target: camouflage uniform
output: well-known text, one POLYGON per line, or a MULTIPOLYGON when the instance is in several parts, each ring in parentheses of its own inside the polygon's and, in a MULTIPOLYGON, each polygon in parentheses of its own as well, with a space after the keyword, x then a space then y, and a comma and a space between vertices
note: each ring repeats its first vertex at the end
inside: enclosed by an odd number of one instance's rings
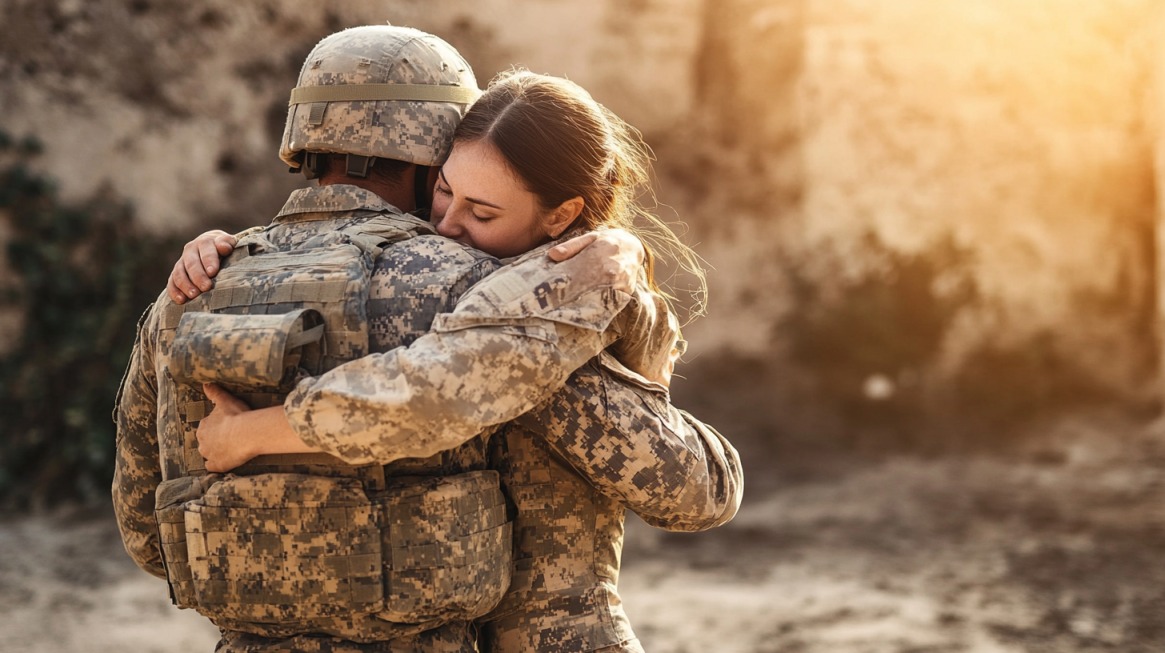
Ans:
POLYGON ((526 653, 551 650, 566 653, 589 651, 641 652, 617 592, 625 508, 633 510, 649 524, 675 531, 697 531, 721 525, 734 517, 743 492, 743 476, 737 452, 718 432, 671 405, 665 388, 646 382, 605 353, 576 372, 566 386, 550 400, 506 426, 490 440, 491 458, 510 497, 516 503, 514 573, 510 589, 499 606, 484 620, 480 645, 483 651, 526 653))
MULTIPOLYGON (((516 509, 513 581, 500 606, 482 621, 481 650, 502 653, 609 651, 641 651, 617 592, 625 508, 630 508, 651 524, 668 530, 695 531, 719 526, 734 517, 742 496, 743 478, 738 453, 717 431, 670 405, 667 390, 636 375, 605 353, 573 374, 565 387, 529 413, 502 427, 490 440, 491 461, 516 509)), ((396 452, 377 453, 376 446, 364 446, 358 459, 392 458, 396 452)), ((343 386, 351 376, 318 381, 343 386)), ((504 388, 499 385, 497 398, 509 404, 504 388)))
MULTIPOLYGON (((343 443, 330 451, 352 461, 390 462, 390 474, 448 474, 483 467, 486 453, 481 432, 543 400, 577 366, 612 340, 620 329, 650 327, 656 300, 644 293, 617 290, 590 269, 548 264, 533 255, 475 288, 450 313, 454 300, 498 265, 495 260, 444 239, 422 236, 394 245, 384 252, 374 272, 369 309, 374 350, 383 351, 412 343, 414 347, 354 361, 304 386, 288 403, 288 414, 310 420, 336 396, 325 390, 340 381, 340 396, 373 398, 372 408, 346 405, 343 432, 300 431, 309 444, 343 443), (399 393, 402 386, 419 390, 395 396, 420 405, 428 422, 421 431, 402 428, 413 447, 394 452, 380 388, 382 381, 399 393), (470 374, 476 361, 490 379, 470 374), (435 321, 434 335, 418 336, 435 321), (406 375, 389 371, 404 365, 406 375)), ((624 503, 662 526, 686 529, 707 527, 729 519, 739 500, 739 466, 730 447, 724 448, 715 434, 667 405, 666 391, 616 364, 609 356, 578 371, 570 385, 506 431, 494 451, 520 513, 517 553, 526 565, 490 632, 496 650, 533 650, 555 642, 579 651, 633 639, 614 593, 624 503), (579 498, 605 517, 600 531, 579 521, 579 510, 538 506, 539 492, 545 505, 579 498), (578 547, 541 540, 536 533, 583 535, 578 547), (602 551, 602 573, 583 572, 569 561, 593 559, 602 551), (543 479, 539 467, 561 481, 532 486, 528 479, 543 479), (584 471, 603 495, 570 469, 571 463, 584 471), (549 571, 569 582, 545 583, 549 571), (593 414, 557 419, 581 408, 593 414), (553 458, 537 457, 555 445, 553 458), (617 625, 601 632, 594 628, 600 623, 617 625)), ((130 555, 147 571, 164 577, 153 512, 153 490, 161 480, 156 436, 158 371, 154 365, 158 308, 144 318, 118 412, 118 457, 114 489, 117 514, 130 555)), ((346 185, 296 191, 266 236, 281 245, 291 245, 321 231, 337 229, 372 211, 394 211, 370 193, 346 185)), ((329 637, 303 635, 282 639, 224 630, 221 651, 301 650, 352 651, 471 650, 468 624, 452 623, 431 631, 374 644, 360 644, 329 637)), ((637 349, 642 359, 658 358, 660 345, 637 349)), ((418 413, 405 410, 405 419, 419 424, 418 413)), ((428 226, 413 220, 421 233, 428 226)))
MULTIPOLYGON (((155 512, 155 490, 164 478, 159 459, 159 389, 167 384, 167 370, 157 369, 159 318, 170 301, 164 293, 143 319, 115 415, 118 428, 116 469, 113 488, 115 512, 128 553, 142 568, 156 576, 166 578, 155 512)), ((497 260, 439 236, 421 235, 389 246, 380 256, 372 273, 369 305, 371 346, 378 352, 405 345, 427 331, 435 316, 450 311, 459 296, 498 267, 497 260)), ((431 234, 430 224, 403 214, 375 195, 354 186, 334 185, 296 191, 264 235, 275 244, 292 246, 313 235, 335 230, 375 215, 393 215, 418 234, 431 234)), ((312 635, 274 637, 224 630, 219 651, 322 651, 341 653, 360 651, 469 651, 474 649, 472 624, 457 621, 422 633, 403 631, 400 637, 387 641, 362 644, 340 638, 312 635)), ((387 476, 449 475, 486 467, 485 438, 478 437, 424 459, 401 460, 385 467, 387 476)), ((336 624, 336 630, 360 632, 359 624, 336 624)))
POLYGON ((496 611, 483 621, 482 650, 513 652, 540 651, 640 651, 616 592, 625 508, 631 508, 654 525, 673 530, 703 530, 729 521, 740 503, 743 481, 738 454, 718 432, 670 405, 667 389, 633 372, 608 353, 591 358, 621 335, 628 343, 619 350, 640 368, 650 368, 674 335, 655 296, 636 287, 621 309, 624 293, 605 288, 599 279, 580 286, 576 298, 562 271, 534 254, 475 288, 409 348, 352 361, 300 385, 285 404, 286 415, 303 440, 352 463, 425 456, 463 442, 465 437, 514 419, 491 438, 491 457, 516 508, 515 570, 511 588, 496 611))

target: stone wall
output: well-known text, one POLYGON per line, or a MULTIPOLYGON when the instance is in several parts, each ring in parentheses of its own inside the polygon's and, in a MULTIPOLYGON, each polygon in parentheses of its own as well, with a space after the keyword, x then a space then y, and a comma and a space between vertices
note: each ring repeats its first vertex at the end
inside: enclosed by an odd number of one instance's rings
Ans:
POLYGON ((890 3, 815 1, 808 17, 803 95, 806 183, 804 207, 806 241, 811 249, 872 229, 893 246, 918 252, 947 235, 975 252, 974 276, 987 303, 969 327, 972 341, 990 329, 1018 339, 1037 329, 1056 328, 1082 357, 1131 356, 1132 324, 1112 325, 1146 311, 1154 288, 1152 253, 1144 245, 1153 235, 1154 205, 1149 144, 1143 124, 1141 91, 1146 64, 1130 46, 1150 6, 1150 2, 1086 3, 1065 0, 1039 3, 986 2, 890 3))
POLYGON ((304 55, 319 38, 343 26, 387 20, 440 33, 463 50, 483 83, 512 64, 572 78, 644 132, 657 153, 663 217, 682 222, 712 267, 710 315, 687 329, 697 369, 729 352, 781 369, 798 359, 809 376, 832 364, 853 367, 842 385, 884 379, 894 388, 921 378, 950 381, 985 352, 1015 356, 1038 378, 1041 365, 1086 376, 1117 389, 1145 388, 1156 372, 1158 317, 1157 197, 1165 193, 1161 116, 1165 110, 1161 12, 1152 0, 1015 2, 807 0, 519 0, 279 3, 41 0, 11 0, 0 7, 0 107, 8 133, 36 135, 46 143, 41 165, 76 202, 105 190, 132 201, 143 224, 194 233, 209 225, 243 226, 266 220, 299 178, 286 174, 274 153, 285 113, 285 97, 304 55), (1034 342, 1045 343, 1055 364, 1020 360, 1034 342), (833 329, 843 350, 831 359, 819 336, 833 329), (806 358, 796 350, 812 340, 825 352, 806 358), (862 342, 884 354, 861 354, 862 342))

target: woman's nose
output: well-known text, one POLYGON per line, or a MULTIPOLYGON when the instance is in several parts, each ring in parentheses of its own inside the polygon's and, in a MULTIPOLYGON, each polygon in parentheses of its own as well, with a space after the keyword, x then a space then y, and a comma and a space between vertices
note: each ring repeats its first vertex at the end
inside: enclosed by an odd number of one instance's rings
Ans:
POLYGON ((451 214, 453 212, 447 212, 437 224, 436 227, 437 232, 442 236, 449 238, 456 238, 461 231, 455 220, 451 214))

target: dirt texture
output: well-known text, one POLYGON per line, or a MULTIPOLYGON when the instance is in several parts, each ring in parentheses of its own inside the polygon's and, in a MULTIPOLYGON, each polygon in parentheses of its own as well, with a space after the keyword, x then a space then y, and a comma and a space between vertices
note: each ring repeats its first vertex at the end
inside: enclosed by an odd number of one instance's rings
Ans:
MULTIPOLYGON (((621 587, 627 609, 647 650, 656 653, 724 652, 873 653, 1151 652, 1165 650, 1165 569, 1156 562, 1165 544, 1165 428, 1109 414, 1063 420, 1009 455, 865 456, 831 450, 750 451, 747 498, 737 519, 714 533, 670 535, 630 519, 621 587)), ((217 633, 196 614, 171 608, 163 584, 136 569, 123 552, 108 508, 2 519, 0 533, 0 652, 212 651, 217 633)))

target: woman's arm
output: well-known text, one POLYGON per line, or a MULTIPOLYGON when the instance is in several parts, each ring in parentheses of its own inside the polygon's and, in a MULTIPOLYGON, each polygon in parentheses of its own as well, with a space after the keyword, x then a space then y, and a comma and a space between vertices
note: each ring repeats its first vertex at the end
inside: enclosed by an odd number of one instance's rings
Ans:
POLYGON ((207 472, 227 472, 261 454, 280 454, 309 453, 319 451, 304 443, 288 423, 281 406, 251 410, 247 404, 215 384, 203 384, 203 391, 215 407, 200 423, 197 430, 198 448, 200 455, 205 459, 207 472))
POLYGON ((674 321, 639 281, 643 252, 639 241, 623 232, 606 232, 600 237, 590 235, 550 248, 556 258, 572 257, 557 266, 537 254, 527 256, 470 290, 453 314, 442 317, 435 331, 408 348, 347 363, 318 379, 305 381, 286 403, 287 422, 272 418, 272 409, 251 413, 215 411, 221 420, 204 421, 198 434, 210 470, 227 470, 254 455, 308 449, 326 451, 353 463, 386 462, 403 457, 425 456, 456 445, 488 427, 521 414, 562 385, 568 374, 619 336, 637 370, 655 378, 667 380, 675 334, 674 321), (290 437, 289 423, 298 437, 290 437))
POLYGON ((213 288, 213 278, 217 275, 222 258, 231 253, 240 238, 250 233, 262 230, 263 226, 255 226, 233 235, 221 230, 212 230, 204 232, 184 245, 182 254, 174 266, 167 283, 167 294, 176 304, 182 304, 213 288))
POLYGON ((721 525, 734 517, 743 495, 743 474, 738 452, 718 431, 671 405, 666 388, 633 374, 606 352, 574 373, 567 384, 543 405, 515 420, 517 424, 545 438, 554 450, 602 493, 621 502, 650 524, 670 530, 697 531, 721 525))
POLYGON ((546 259, 545 250, 536 250, 485 279, 463 296, 453 312, 439 316, 433 330, 407 347, 351 361, 319 377, 303 381, 283 404, 290 424, 305 443, 352 463, 386 463, 404 457, 427 457, 460 444, 492 426, 506 422, 534 407, 563 385, 571 373, 614 341, 618 334, 611 328, 643 290, 639 245, 631 254, 610 241, 600 240, 569 260, 557 264, 546 259))

